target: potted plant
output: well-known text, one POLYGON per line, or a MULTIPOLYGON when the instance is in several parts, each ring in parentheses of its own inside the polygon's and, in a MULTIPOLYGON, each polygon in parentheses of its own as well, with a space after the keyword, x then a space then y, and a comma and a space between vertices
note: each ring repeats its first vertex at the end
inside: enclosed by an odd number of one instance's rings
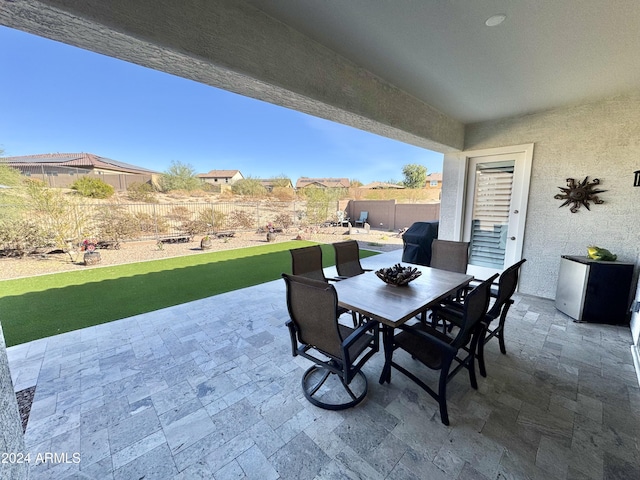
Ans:
POLYGON ((276 241, 277 235, 275 229, 275 228, 271 222, 269 222, 266 227, 267 235, 267 242, 272 242, 276 241))
POLYGON ((100 252, 96 252, 96 243, 92 240, 85 239, 82 245, 82 249, 85 252, 83 258, 85 265, 93 265, 97 264, 101 262, 101 257, 100 252))
POLYGON ((202 250, 212 249, 212 241, 209 235, 205 235, 201 240, 200 245, 202 250))

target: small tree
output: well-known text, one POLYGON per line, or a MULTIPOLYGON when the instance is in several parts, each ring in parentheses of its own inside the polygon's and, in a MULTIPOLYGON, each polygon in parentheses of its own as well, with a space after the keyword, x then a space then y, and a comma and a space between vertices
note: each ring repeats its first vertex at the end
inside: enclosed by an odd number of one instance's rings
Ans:
POLYGON ((426 182, 427 170, 424 166, 416 164, 408 164, 403 167, 404 182, 403 182, 406 187, 411 189, 422 188, 424 187, 426 182))
POLYGON ((306 215, 307 221, 311 224, 320 224, 330 219, 334 218, 339 199, 346 193, 343 189, 338 189, 311 187, 307 187, 302 191, 307 199, 306 210, 306 215))
POLYGON ((168 192, 174 190, 181 190, 192 191, 201 188, 202 182, 198 177, 194 169, 191 165, 182 163, 177 161, 172 161, 171 165, 162 175, 160 179, 160 187, 163 192, 168 192))
POLYGON ((26 206, 35 221, 40 223, 45 229, 49 230, 52 243, 58 248, 69 255, 71 261, 74 261, 75 250, 82 240, 88 236, 88 213, 73 200, 67 197, 59 190, 46 187, 42 182, 35 180, 30 180, 25 183, 27 195, 26 206))

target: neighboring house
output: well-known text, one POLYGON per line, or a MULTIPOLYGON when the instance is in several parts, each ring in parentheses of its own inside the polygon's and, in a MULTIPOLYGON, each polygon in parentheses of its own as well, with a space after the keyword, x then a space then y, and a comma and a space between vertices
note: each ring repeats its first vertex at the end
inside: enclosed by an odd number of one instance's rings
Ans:
POLYGON ((441 189, 442 187, 442 173, 432 173, 427 175, 426 183, 425 187, 427 188, 434 189, 441 189))
POLYGON ((215 185, 220 184, 225 184, 232 185, 239 180, 245 179, 239 170, 212 170, 207 173, 198 174, 197 176, 205 182, 211 184, 215 185))
POLYGON ((296 189, 301 189, 310 187, 323 188, 350 188, 350 182, 348 178, 318 178, 300 177, 296 183, 296 189))
POLYGON ((158 174, 158 172, 122 162, 121 162, 89 153, 57 153, 53 154, 40 154, 23 156, 5 157, 2 160, 10 166, 20 170, 22 174, 27 176, 36 175, 57 175, 61 173, 67 173, 70 168, 78 170, 82 173, 115 174, 158 174))
POLYGON ((288 188, 292 189, 294 188, 290 179, 286 179, 287 183, 285 185, 283 179, 257 179, 260 183, 268 192, 272 192, 277 183, 277 185, 284 188, 288 188))
POLYGON ((40 179, 52 187, 69 187, 79 176, 88 175, 98 175, 102 180, 120 190, 126 190, 127 186, 134 182, 143 183, 155 183, 160 174, 155 171, 89 153, 56 153, 52 154, 39 154, 23 156, 3 157, 2 160, 12 167, 19 170, 22 175, 40 179))
POLYGON ((392 183, 384 182, 372 182, 370 183, 362 186, 359 188, 368 189, 402 189, 406 188, 404 186, 392 183))

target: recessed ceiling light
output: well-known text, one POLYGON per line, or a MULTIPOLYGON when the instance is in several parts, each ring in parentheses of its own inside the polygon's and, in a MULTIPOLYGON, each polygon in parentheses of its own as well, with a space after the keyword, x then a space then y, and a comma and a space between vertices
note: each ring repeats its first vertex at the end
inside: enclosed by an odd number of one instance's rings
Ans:
POLYGON ((485 25, 491 27, 496 26, 502 23, 506 19, 506 15, 504 14, 497 14, 490 17, 485 21, 485 25))

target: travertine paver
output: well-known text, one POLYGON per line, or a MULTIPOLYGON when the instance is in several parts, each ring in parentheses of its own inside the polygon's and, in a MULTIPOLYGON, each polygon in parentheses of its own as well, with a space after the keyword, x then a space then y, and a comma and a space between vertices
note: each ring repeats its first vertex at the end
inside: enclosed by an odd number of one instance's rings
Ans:
MULTIPOLYGON (((31 454, 58 453, 58 459, 31 465, 31 479, 232 478, 500 479, 505 478, 563 479, 640 478, 640 456, 636 440, 640 434, 640 392, 630 352, 631 336, 627 327, 575 323, 554 308, 552 301, 528 296, 517 296, 506 325, 507 355, 501 355, 496 341, 486 346, 488 378, 479 377, 479 390, 472 390, 464 373, 453 378, 448 393, 451 427, 441 425, 436 402, 405 377, 393 370, 391 385, 378 385, 383 355, 376 355, 364 368, 369 381, 369 396, 359 407, 337 413, 310 406, 301 393, 300 380, 308 361, 291 357, 283 281, 278 281, 10 348, 8 354, 16 391, 36 384, 37 388, 25 440, 31 454), (79 464, 73 461, 73 453, 79 453, 79 464)), ((400 259, 398 252, 364 260, 365 265, 391 265, 400 259)), ((429 379, 437 377, 399 352, 396 358, 429 379)))

